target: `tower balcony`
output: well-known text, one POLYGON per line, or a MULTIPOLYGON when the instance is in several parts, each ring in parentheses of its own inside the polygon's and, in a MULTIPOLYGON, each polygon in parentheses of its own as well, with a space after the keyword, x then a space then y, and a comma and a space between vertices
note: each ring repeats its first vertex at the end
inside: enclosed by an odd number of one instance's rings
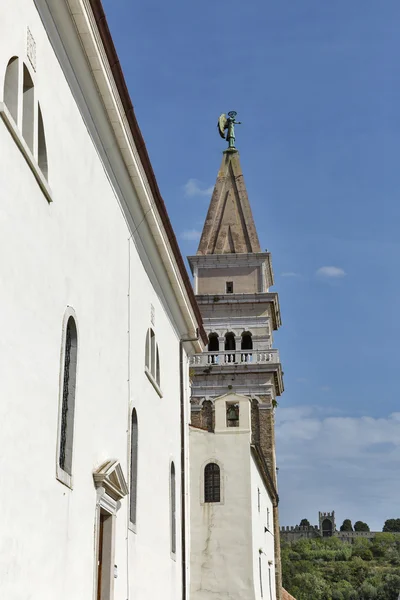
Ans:
POLYGON ((274 364, 280 364, 279 351, 275 349, 269 349, 267 350, 246 350, 214 351, 195 354, 189 357, 189 365, 195 367, 207 367, 212 365, 219 366, 247 365, 274 364))

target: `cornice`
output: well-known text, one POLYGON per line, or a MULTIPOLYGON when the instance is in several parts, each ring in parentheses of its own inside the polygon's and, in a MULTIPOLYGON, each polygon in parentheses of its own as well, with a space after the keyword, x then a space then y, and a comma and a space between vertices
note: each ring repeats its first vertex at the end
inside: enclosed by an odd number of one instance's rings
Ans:
POLYGON ((271 263, 271 252, 265 252, 263 253, 236 253, 196 255, 188 256, 188 261, 193 274, 194 272, 194 267, 201 268, 223 268, 233 266, 261 266, 264 262, 271 263))
POLYGON ((218 305, 247 304, 270 304, 272 307, 272 321, 274 330, 276 330, 282 325, 278 293, 274 292, 258 292, 260 293, 226 294, 215 295, 211 294, 205 294, 195 295, 199 306, 212 305, 218 305))

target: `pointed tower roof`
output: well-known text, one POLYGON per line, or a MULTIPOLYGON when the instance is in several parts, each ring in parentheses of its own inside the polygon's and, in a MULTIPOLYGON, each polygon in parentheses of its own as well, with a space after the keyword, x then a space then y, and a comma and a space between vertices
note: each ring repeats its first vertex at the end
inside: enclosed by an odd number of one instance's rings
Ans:
POLYGON ((228 150, 223 153, 223 157, 204 226, 197 253, 201 255, 212 254, 245 253, 256 253, 261 252, 259 241, 248 197, 241 168, 238 150, 228 150))

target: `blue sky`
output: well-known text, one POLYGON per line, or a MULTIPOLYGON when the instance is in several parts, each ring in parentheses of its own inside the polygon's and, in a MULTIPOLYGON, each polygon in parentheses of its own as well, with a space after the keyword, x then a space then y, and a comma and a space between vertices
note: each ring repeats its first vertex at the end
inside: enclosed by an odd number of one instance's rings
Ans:
POLYGON ((334 0, 246 0, 194 3, 181 0, 166 3, 161 0, 134 3, 129 0, 104 0, 104 6, 150 157, 184 255, 194 254, 225 144, 215 131, 218 114, 235 109, 243 124, 237 128, 237 142, 248 191, 262 247, 272 252, 276 291, 280 292, 283 326, 274 338, 284 365, 286 390, 277 412, 277 434, 282 524, 296 524, 303 516, 316 523, 318 511, 336 510, 338 521, 360 519, 381 530, 385 518, 399 517, 400 478, 399 323, 400 123, 399 35, 400 7, 398 0, 334 0))

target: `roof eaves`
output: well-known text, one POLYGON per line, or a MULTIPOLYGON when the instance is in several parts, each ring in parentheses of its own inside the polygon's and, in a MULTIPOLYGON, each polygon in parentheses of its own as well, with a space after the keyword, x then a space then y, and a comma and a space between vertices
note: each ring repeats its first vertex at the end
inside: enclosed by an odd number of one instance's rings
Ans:
POLYGON ((167 236, 194 313, 199 326, 199 334, 204 344, 207 344, 207 336, 204 329, 200 310, 197 304, 194 293, 167 211, 165 204, 160 192, 145 144, 144 139, 138 124, 132 103, 115 46, 110 32, 101 0, 89 0, 107 57, 132 135, 134 139, 137 151, 148 181, 159 214, 167 236))

